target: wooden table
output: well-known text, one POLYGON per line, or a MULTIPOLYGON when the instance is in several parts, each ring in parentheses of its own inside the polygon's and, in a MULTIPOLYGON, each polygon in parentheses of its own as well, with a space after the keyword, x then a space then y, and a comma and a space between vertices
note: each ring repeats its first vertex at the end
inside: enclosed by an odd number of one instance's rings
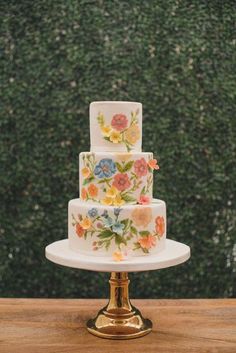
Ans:
POLYGON ((205 300, 131 300, 132 304, 140 309, 144 317, 150 318, 153 322, 153 331, 145 337, 128 340, 117 341, 98 338, 87 332, 85 324, 88 319, 95 316, 98 310, 107 303, 107 300, 100 299, 94 300, 76 299, 72 300, 60 299, 0 299, 0 353, 76 353, 100 353, 140 353, 156 353, 213 352, 236 353, 236 299, 205 300))

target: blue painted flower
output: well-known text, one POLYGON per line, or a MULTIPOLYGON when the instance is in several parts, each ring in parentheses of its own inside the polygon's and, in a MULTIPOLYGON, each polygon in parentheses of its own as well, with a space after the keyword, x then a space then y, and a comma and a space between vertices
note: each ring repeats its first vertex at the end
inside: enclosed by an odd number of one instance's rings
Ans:
POLYGON ((104 178, 108 178, 112 176, 116 171, 116 166, 112 159, 107 158, 103 158, 105 159, 100 160, 100 162, 95 166, 94 173, 97 177, 101 179, 104 178))
POLYGON ((122 209, 120 208, 114 208, 114 215, 118 217, 122 209))
POLYGON ((89 217, 93 218, 97 216, 98 214, 98 210, 95 208, 91 208, 88 212, 89 217))
POLYGON ((123 231, 125 227, 125 226, 124 224, 119 222, 115 222, 112 227, 112 231, 113 231, 118 234, 121 235, 122 235, 123 231))
POLYGON ((111 217, 108 217, 104 219, 103 222, 105 228, 110 228, 112 225, 113 227, 114 221, 111 217))
POLYGON ((104 211, 101 215, 101 217, 107 218, 108 216, 108 212, 109 211, 105 210, 104 211))

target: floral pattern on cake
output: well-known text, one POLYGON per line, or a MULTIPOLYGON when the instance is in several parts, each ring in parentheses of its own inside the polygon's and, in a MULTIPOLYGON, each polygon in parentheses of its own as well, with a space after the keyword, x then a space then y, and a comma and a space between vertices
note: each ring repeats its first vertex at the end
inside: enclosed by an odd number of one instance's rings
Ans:
POLYGON ((95 207, 90 208, 85 216, 80 214, 76 216, 72 213, 72 224, 78 237, 86 240, 87 237, 96 237, 93 243, 93 250, 98 251, 105 248, 108 251, 111 245, 115 243, 116 249, 113 254, 113 259, 116 261, 120 261, 126 258, 133 251, 141 250, 144 254, 148 254, 152 248, 158 246, 158 242, 164 234, 165 230, 165 224, 164 217, 160 216, 157 216, 154 221, 154 228, 151 232, 145 229, 150 224, 153 219, 152 211, 150 207, 137 206, 132 212, 130 218, 121 219, 122 207, 114 208, 112 213, 105 210, 99 213, 99 210, 95 207))
POLYGON ((131 113, 130 125, 128 119, 126 115, 122 114, 123 113, 116 114, 112 117, 111 124, 107 126, 103 113, 99 112, 97 119, 102 135, 105 140, 115 144, 123 143, 126 147, 127 151, 131 151, 136 142, 141 138, 141 134, 140 129, 138 125, 138 118, 139 110, 135 110, 137 111, 131 113))
POLYGON ((97 161, 94 153, 86 153, 82 155, 82 160, 81 173, 83 178, 80 195, 82 200, 87 201, 100 202, 105 205, 110 206, 121 206, 125 203, 139 204, 148 205, 151 201, 150 196, 153 180, 153 170, 160 168, 158 167, 156 159, 151 158, 152 154, 148 155, 147 160, 143 157, 137 160, 132 159, 132 153, 123 154, 119 152, 116 156, 115 160, 107 157, 97 161))

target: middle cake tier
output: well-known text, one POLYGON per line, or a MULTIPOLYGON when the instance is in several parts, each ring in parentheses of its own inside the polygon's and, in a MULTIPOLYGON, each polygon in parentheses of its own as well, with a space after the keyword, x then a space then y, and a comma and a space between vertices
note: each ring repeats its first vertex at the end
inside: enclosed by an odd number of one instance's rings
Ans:
POLYGON ((97 202, 110 206, 120 206, 127 203, 130 204, 147 204, 151 202, 153 193, 153 170, 158 168, 158 167, 152 153, 143 152, 135 153, 131 152, 127 153, 103 152, 82 152, 79 159, 80 181, 80 196, 83 201, 92 202, 92 203, 97 202))

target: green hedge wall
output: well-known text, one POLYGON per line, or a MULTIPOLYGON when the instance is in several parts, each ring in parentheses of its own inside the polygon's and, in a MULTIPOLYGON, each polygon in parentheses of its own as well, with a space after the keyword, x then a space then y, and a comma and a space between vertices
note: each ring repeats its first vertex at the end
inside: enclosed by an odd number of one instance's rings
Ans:
POLYGON ((0 242, 0 295, 11 297, 104 297, 108 295, 107 274, 59 267, 44 258, 44 248, 48 243, 67 237, 67 202, 78 195, 78 152, 89 150, 89 130, 88 109, 90 101, 103 100, 134 100, 142 102, 144 112, 143 151, 153 151, 162 167, 155 180, 155 196, 165 200, 168 208, 168 237, 189 244, 193 253, 190 261, 175 268, 131 274, 131 296, 139 298, 222 297, 235 296, 235 244, 236 148, 236 41, 235 32, 236 10, 234 1, 131 0, 127 1, 83 0, 14 0, 0 3, 1 44, 0 59, 1 73, 0 126, 1 130, 0 149, 0 242))

